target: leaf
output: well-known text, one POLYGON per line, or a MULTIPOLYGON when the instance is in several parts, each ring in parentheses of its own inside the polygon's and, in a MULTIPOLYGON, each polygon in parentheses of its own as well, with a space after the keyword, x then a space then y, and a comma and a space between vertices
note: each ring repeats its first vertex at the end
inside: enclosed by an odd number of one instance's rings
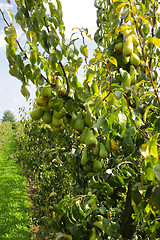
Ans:
POLYGON ((155 37, 151 37, 148 41, 148 43, 152 43, 159 47, 160 49, 160 40, 159 39, 155 37))
POLYGON ((158 162, 153 168, 153 169, 155 176, 158 180, 159 182, 160 180, 160 162, 158 162))
POLYGON ((150 142, 149 149, 150 153, 153 157, 158 159, 157 143, 157 136, 152 136, 150 140, 150 142))
POLYGON ((149 24, 149 20, 146 18, 142 16, 139 16, 139 18, 140 18, 148 25, 149 24))
POLYGON ((116 30, 116 34, 117 34, 124 31, 124 30, 128 29, 132 29, 132 27, 128 25, 122 25, 117 29, 116 30))
POLYGON ((93 78, 95 74, 95 72, 90 68, 88 68, 86 75, 86 80, 85 81, 86 83, 90 82, 93 78))
POLYGON ((148 181, 154 181, 155 180, 155 176, 154 173, 153 168, 149 167, 147 167, 146 172, 146 177, 148 181))
POLYGON ((126 2, 123 3, 119 4, 116 8, 116 15, 118 16, 121 9, 123 7, 129 4, 126 2))
POLYGON ((33 50, 28 50, 26 53, 27 56, 31 64, 34 65, 37 61, 37 52, 33 50))
POLYGON ((72 236, 67 234, 61 233, 57 233, 55 239, 56 240, 60 239, 61 238, 66 238, 70 240, 72 240, 72 236))
POLYGON ((143 80, 135 84, 134 91, 138 91, 137 90, 144 81, 145 83, 145 80, 143 80))
POLYGON ((17 36, 15 28, 12 26, 10 27, 6 27, 4 28, 6 36, 5 38, 6 42, 10 45, 13 45, 16 41, 17 36))
POLYGON ((14 17, 14 15, 12 11, 8 10, 6 10, 9 16, 9 17, 13 23, 14 17))
POLYGON ((108 59, 111 63, 117 67, 117 60, 112 56, 109 58, 108 59))
POLYGON ((81 53, 86 57, 88 58, 88 52, 87 45, 81 45, 80 48, 81 53))
POLYGON ((151 156, 151 155, 149 151, 149 142, 145 142, 147 143, 142 144, 140 148, 140 151, 144 158, 152 157, 151 156))
POLYGON ((30 93, 24 84, 21 86, 21 92, 24 97, 28 100, 30 96, 30 93))

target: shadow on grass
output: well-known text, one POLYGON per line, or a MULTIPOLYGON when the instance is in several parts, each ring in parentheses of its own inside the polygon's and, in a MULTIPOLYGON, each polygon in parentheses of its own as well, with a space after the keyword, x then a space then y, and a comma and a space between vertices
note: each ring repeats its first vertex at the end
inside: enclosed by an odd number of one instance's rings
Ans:
POLYGON ((28 198, 27 193, 25 186, 25 180, 22 168, 16 163, 16 159, 9 158, 8 156, 14 153, 16 149, 16 145, 12 136, 11 139, 8 143, 5 151, 0 153, 0 239, 3 240, 31 240, 33 236, 32 236, 30 223, 31 211, 31 207, 28 202, 28 198))

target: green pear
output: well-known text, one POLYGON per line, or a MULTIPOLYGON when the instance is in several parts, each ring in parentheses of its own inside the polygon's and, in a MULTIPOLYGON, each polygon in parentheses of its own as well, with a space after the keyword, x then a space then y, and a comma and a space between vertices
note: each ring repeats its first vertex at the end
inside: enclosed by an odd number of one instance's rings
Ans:
POLYGON ((115 51, 121 53, 123 49, 123 43, 121 42, 117 43, 115 45, 115 51))
POLYGON ((52 98, 48 100, 48 105, 49 109, 54 109, 55 102, 55 98, 52 98))
POLYGON ((133 52, 133 44, 131 35, 127 36, 126 36, 123 42, 123 54, 126 56, 130 56, 133 52))
POLYGON ((133 34, 130 36, 132 36, 132 40, 133 44, 134 47, 138 47, 139 45, 139 41, 137 37, 133 34))
POLYGON ((53 112, 52 121, 52 125, 55 127, 59 128, 63 123, 63 119, 62 118, 60 119, 57 118, 54 114, 53 112))
POLYGON ((130 87, 131 83, 131 77, 129 73, 125 70, 124 71, 121 67, 120 72, 122 77, 122 81, 121 85, 125 90, 126 87, 130 87))
POLYGON ((38 97, 36 101, 37 105, 41 106, 45 106, 47 104, 48 98, 41 96, 39 98, 38 97))
POLYGON ((66 115, 66 110, 63 106, 62 109, 60 111, 60 118, 64 118, 66 115))
POLYGON ((93 133, 89 128, 86 133, 85 140, 85 141, 86 146, 90 147, 88 148, 95 147, 97 143, 97 140, 93 133))
POLYGON ((44 111, 43 110, 41 107, 39 107, 35 108, 34 111, 33 109, 31 113, 30 111, 30 114, 31 118, 35 120, 39 120, 42 116, 44 111))
POLYGON ((52 85, 47 85, 43 87, 41 92, 41 96, 49 98, 53 97, 53 95, 52 90, 53 90, 51 86, 52 85))
POLYGON ((130 71, 131 81, 131 85, 134 85, 136 83, 137 77, 137 72, 134 66, 132 65, 130 65, 130 71))
POLYGON ((123 54, 122 57, 122 63, 125 65, 129 63, 130 57, 131 56, 127 56, 123 54))
POLYGON ((43 114, 42 118, 44 123, 49 124, 53 123, 52 122, 52 113, 49 111, 46 112, 46 110, 43 114))
POLYGON ((81 162, 81 163, 83 166, 87 164, 88 160, 87 155, 87 148, 85 148, 82 153, 81 162))
POLYGON ((109 153, 111 152, 111 142, 109 138, 107 138, 105 145, 106 148, 109 153))
POLYGON ((136 66, 134 67, 138 67, 140 64, 140 59, 137 54, 133 53, 132 53, 130 57, 130 64, 136 66))
POLYGON ((95 156, 99 156, 100 145, 98 141, 97 143, 94 149, 93 148, 93 153, 95 156))
POLYGON ((76 119, 74 125, 74 129, 81 132, 84 128, 84 122, 82 118, 82 116, 83 115, 79 114, 76 119))
POLYGON ((130 34, 131 31, 129 29, 125 29, 123 32, 123 39, 130 34))
POLYGON ((44 105, 46 106, 42 106, 42 109, 47 112, 48 111, 50 111, 49 107, 47 106, 49 105, 44 105))
POLYGON ((80 137, 80 142, 84 144, 85 142, 86 134, 88 130, 88 129, 89 128, 85 127, 82 132, 81 136, 80 137))
POLYGON ((83 166, 83 170, 86 172, 90 172, 92 168, 91 169, 91 165, 87 165, 89 164, 83 166))
POLYGON ((93 170, 95 171, 99 171, 102 167, 102 166, 101 162, 95 159, 93 161, 93 170))
POLYGON ((88 104, 86 104, 85 108, 86 110, 84 118, 84 122, 88 127, 92 127, 93 123, 92 118, 92 114, 88 104))
POLYGON ((71 113, 71 118, 69 122, 69 125, 72 127, 74 127, 74 124, 76 120, 76 116, 74 112, 71 113))
POLYGON ((56 118, 60 119, 61 117, 59 116, 61 116, 59 111, 54 110, 53 113, 54 114, 56 118))
POLYGON ((108 153, 103 143, 100 143, 100 149, 99 154, 100 158, 107 158, 108 157, 108 153))

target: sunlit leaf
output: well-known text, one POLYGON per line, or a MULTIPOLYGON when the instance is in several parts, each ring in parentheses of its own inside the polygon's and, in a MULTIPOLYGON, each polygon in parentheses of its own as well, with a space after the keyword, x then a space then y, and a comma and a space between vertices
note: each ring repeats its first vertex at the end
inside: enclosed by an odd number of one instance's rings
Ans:
POLYGON ((153 168, 154 173, 157 179, 160 181, 160 162, 158 162, 153 168))
POLYGON ((116 7, 116 12, 117 16, 118 16, 121 9, 123 7, 129 4, 126 2, 124 2, 120 4, 116 7))
POLYGON ((117 60, 112 56, 109 58, 108 59, 111 63, 117 67, 117 60))
POLYGON ((149 24, 149 20, 146 18, 142 16, 139 16, 139 18, 140 18, 148 25, 149 24))
POLYGON ((142 144, 140 148, 140 151, 144 158, 147 158, 151 156, 150 152, 149 151, 149 142, 145 142, 147 143, 142 144))
POLYGON ((28 100, 30 96, 30 93, 24 84, 21 86, 21 92, 24 97, 28 100))
POLYGON ((152 43, 159 47, 160 49, 160 40, 159 39, 155 37, 151 37, 148 41, 148 43, 152 43))
POLYGON ((14 19, 14 15, 12 11, 8 10, 6 10, 12 22, 13 22, 14 19))
POLYGON ((151 155, 155 158, 158 158, 157 143, 157 137, 156 136, 152 136, 150 140, 149 150, 151 155))
POLYGON ((88 58, 88 52, 87 45, 81 45, 80 48, 81 53, 86 57, 88 58))

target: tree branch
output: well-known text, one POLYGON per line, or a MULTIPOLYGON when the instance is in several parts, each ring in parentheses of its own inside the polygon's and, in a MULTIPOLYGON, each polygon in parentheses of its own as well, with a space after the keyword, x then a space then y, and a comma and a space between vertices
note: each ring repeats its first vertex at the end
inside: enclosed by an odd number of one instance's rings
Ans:
POLYGON ((144 61, 146 65, 147 69, 148 70, 151 82, 152 85, 156 96, 158 101, 160 107, 160 100, 156 87, 155 87, 151 71, 146 59, 144 49, 141 41, 139 32, 138 27, 137 21, 136 21, 132 6, 132 3, 130 3, 132 16, 136 27, 136 30, 140 46, 142 50, 142 53, 144 61))

